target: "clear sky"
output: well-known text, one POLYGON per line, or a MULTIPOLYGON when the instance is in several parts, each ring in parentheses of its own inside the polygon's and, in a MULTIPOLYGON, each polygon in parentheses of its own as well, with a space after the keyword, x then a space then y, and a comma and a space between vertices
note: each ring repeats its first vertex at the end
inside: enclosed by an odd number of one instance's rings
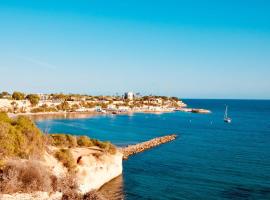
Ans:
POLYGON ((270 99, 270 0, 264 0, 106 0, 0 0, 0 90, 49 93, 54 92, 100 94, 112 94, 128 91, 140 92, 144 94, 171 95, 186 98, 243 98, 270 99))

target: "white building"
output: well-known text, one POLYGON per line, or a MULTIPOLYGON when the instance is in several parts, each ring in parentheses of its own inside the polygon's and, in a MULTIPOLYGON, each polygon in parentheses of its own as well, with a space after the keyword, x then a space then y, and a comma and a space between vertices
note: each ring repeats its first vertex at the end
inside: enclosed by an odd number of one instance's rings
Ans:
POLYGON ((107 110, 112 111, 118 110, 117 109, 116 105, 112 104, 110 104, 107 106, 107 110))
POLYGON ((41 101, 45 101, 49 99, 50 96, 46 94, 40 93, 36 94, 38 95, 41 101))
POLYGON ((124 94, 124 98, 129 100, 133 100, 135 95, 134 94, 133 92, 127 92, 124 94))

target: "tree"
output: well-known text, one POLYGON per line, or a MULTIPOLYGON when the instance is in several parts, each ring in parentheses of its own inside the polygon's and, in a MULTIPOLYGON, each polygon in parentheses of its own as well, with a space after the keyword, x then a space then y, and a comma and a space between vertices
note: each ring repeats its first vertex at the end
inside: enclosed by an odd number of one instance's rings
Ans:
POLYGON ((71 107, 71 111, 75 112, 76 110, 80 108, 81 107, 77 104, 73 104, 71 107))
POLYGON ((14 93, 13 91, 12 98, 15 100, 21 100, 25 99, 25 97, 24 93, 19 92, 15 91, 14 93))
POLYGON ((66 101, 69 97, 70 96, 61 93, 59 94, 52 94, 52 99, 55 100, 59 100, 66 101))
POLYGON ((38 95, 34 94, 30 94, 26 96, 26 97, 30 102, 32 106, 36 106, 39 102, 40 99, 38 95))
POLYGON ((0 98, 2 98, 9 95, 9 93, 4 91, 0 94, 0 98))
POLYGON ((69 103, 66 101, 64 101, 64 102, 58 105, 57 108, 59 110, 68 111, 70 108, 69 103))
POLYGON ((175 101, 179 101, 179 98, 175 97, 171 97, 172 100, 175 101))

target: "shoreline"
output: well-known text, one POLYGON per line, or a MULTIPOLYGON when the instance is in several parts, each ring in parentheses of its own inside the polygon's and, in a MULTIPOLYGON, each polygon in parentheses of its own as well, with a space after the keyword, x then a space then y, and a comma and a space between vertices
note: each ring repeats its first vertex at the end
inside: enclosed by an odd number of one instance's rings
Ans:
POLYGON ((39 117, 46 116, 63 116, 63 115, 71 117, 72 115, 76 115, 76 116, 80 115, 89 116, 110 115, 124 115, 140 113, 155 114, 171 113, 176 111, 162 111, 164 112, 156 111, 136 111, 120 112, 115 114, 112 112, 106 112, 106 113, 94 111, 78 112, 69 112, 62 111, 58 112, 48 112, 30 113, 7 113, 9 117, 14 118, 20 116, 27 116, 32 117, 30 116, 36 117, 41 116, 39 117))
POLYGON ((82 115, 86 117, 89 116, 108 115, 126 115, 139 113, 152 114, 162 114, 166 113, 183 112, 189 112, 197 114, 208 114, 212 112, 209 110, 204 109, 188 108, 184 108, 182 109, 169 110, 159 111, 132 111, 120 112, 114 113, 114 111, 101 112, 93 111, 89 111, 81 112, 77 111, 71 112, 62 111, 56 112, 43 112, 33 113, 29 112, 25 113, 7 113, 9 117, 14 118, 20 116, 34 116, 32 117, 38 116, 42 117, 43 116, 59 116, 63 115, 67 116, 68 115, 71 119, 72 117, 72 115, 76 115, 78 118, 78 115, 82 115))

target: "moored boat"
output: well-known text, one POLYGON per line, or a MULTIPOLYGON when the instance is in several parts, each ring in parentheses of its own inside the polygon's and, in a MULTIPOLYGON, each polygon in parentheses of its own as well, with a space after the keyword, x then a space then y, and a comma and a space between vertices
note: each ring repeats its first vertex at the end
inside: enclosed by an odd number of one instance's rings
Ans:
POLYGON ((226 105, 224 117, 224 122, 229 123, 231 123, 232 119, 228 117, 228 106, 226 105))

